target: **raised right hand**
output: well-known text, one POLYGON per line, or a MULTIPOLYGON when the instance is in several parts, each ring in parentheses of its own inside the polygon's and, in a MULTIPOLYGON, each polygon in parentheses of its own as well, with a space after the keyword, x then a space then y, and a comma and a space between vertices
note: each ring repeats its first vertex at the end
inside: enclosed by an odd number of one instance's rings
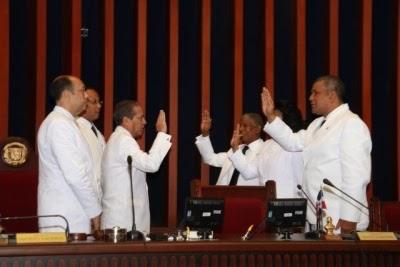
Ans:
POLYGON ((275 109, 274 102, 269 91, 266 87, 263 87, 263 90, 261 94, 262 108, 264 115, 267 117, 268 121, 268 122, 272 122, 275 118, 276 117, 275 113, 275 109))
POLYGON ((200 127, 201 131, 201 134, 204 136, 208 136, 211 128, 212 122, 212 118, 211 120, 210 115, 208 111, 206 110, 205 109, 202 113, 202 118, 200 127))
POLYGON ((156 129, 158 132, 162 132, 166 133, 167 131, 167 126, 165 112, 162 110, 160 110, 156 123, 156 129))

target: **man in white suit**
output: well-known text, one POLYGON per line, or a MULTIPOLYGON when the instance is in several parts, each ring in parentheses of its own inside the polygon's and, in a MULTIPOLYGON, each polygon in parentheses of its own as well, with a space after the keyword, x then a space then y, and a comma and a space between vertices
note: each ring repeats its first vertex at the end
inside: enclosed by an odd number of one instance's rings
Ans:
POLYGON ((86 89, 87 99, 87 104, 86 108, 77 120, 77 122, 82 133, 89 145, 91 153, 93 159, 94 173, 94 180, 99 200, 101 200, 102 193, 101 184, 101 165, 102 155, 105 148, 105 140, 103 135, 97 128, 94 123, 99 117, 102 104, 99 97, 98 93, 93 89, 90 88, 86 89))
MULTIPOLYGON (((208 111, 204 111, 202 115, 201 130, 201 135, 197 136, 195 143, 201 155, 204 162, 209 165, 222 168, 216 184, 219 185, 224 185, 259 186, 259 177, 255 177, 247 178, 238 172, 230 159, 230 158, 234 152, 231 148, 226 152, 215 153, 210 140, 209 134, 211 127, 211 119, 208 111)), ((260 115, 255 113, 247 113, 242 116, 240 124, 235 130, 234 135, 240 135, 240 145, 235 145, 235 151, 238 149, 244 154, 247 161, 255 161, 263 145, 263 141, 260 137, 263 121, 260 115)))
MULTIPOLYGON (((356 230, 365 230, 369 224, 368 210, 358 205, 335 189, 323 184, 323 179, 327 178, 336 186, 367 206, 366 187, 370 180, 371 166, 371 137, 367 126, 358 116, 350 111, 348 105, 343 102, 345 90, 343 82, 337 77, 328 75, 318 78, 313 84, 310 99, 312 112, 320 117, 314 120, 307 129, 294 134, 291 130, 274 112, 274 103, 268 90, 264 88, 262 94, 262 109, 268 121, 263 129, 287 151, 302 151, 304 162, 303 188, 315 203, 319 191, 322 187, 327 208, 325 214, 332 217, 337 230, 346 233, 356 230)), ((311 224, 316 222, 315 210, 309 207, 306 217, 311 224)), ((326 221, 324 216, 324 225, 326 221)))
POLYGON ((121 102, 116 105, 114 115, 114 122, 118 125, 108 141, 103 155, 102 170, 103 197, 102 201, 103 209, 101 227, 103 229, 118 226, 129 231, 132 229, 132 203, 131 190, 133 190, 133 198, 136 229, 143 233, 150 233, 150 215, 148 189, 146 181, 146 172, 157 172, 163 160, 171 146, 171 136, 167 134, 167 125, 164 111, 161 110, 157 118, 156 127, 158 133, 148 154, 141 150, 136 140, 143 136, 146 123, 143 111, 140 105, 134 101, 127 100, 121 102), (128 157, 131 157, 132 173, 132 187, 131 187, 128 169, 128 157))
MULTIPOLYGON (((86 105, 86 96, 84 84, 79 78, 71 76, 59 76, 52 83, 50 87, 50 93, 56 102, 55 108, 46 118, 41 125, 38 134, 39 168, 38 201, 38 215, 51 215, 56 214, 63 215, 69 221, 70 232, 77 233, 89 233, 93 230, 99 229, 100 223, 101 204, 94 185, 92 159, 88 145, 80 131, 75 119, 84 109, 86 105)), ((66 223, 59 218, 39 218, 39 225, 40 231, 62 231, 66 223)))

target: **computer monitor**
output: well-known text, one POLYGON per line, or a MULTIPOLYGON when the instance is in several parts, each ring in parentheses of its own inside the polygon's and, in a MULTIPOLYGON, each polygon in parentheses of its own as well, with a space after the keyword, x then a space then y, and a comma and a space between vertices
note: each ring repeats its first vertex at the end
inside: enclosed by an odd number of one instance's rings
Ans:
POLYGON ((211 231, 219 230, 222 225, 223 221, 224 211, 224 199, 208 198, 187 198, 185 205, 185 211, 182 226, 188 227, 194 230, 204 230, 211 231))
MULTIPOLYGON (((268 202, 267 217, 267 223, 277 228, 279 233, 292 233, 294 228, 301 227, 305 227, 307 204, 307 200, 303 198, 284 198, 272 200, 268 202)), ((290 234, 289 236, 284 238, 290 238, 290 234)))

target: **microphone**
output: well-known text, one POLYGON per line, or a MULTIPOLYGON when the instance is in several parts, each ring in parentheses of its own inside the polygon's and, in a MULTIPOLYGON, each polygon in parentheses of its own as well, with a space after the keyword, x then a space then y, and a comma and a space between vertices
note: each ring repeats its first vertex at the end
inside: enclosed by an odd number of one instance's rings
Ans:
MULTIPOLYGON (((370 212, 370 211, 369 207, 365 205, 361 202, 356 199, 345 192, 339 188, 334 185, 329 179, 325 178, 323 179, 323 183, 327 185, 336 189, 345 195, 358 204, 370 212)), ((371 223, 379 228, 377 229, 381 229, 381 223, 377 223, 374 219, 375 218, 370 218, 370 223, 371 223)), ((349 239, 354 239, 354 237, 349 237, 349 239)))
POLYGON ((0 217, 0 221, 5 220, 23 220, 28 219, 47 218, 62 218, 64 221, 66 225, 65 231, 66 237, 67 241, 68 240, 70 231, 69 230, 69 223, 67 219, 62 215, 58 214, 54 214, 50 215, 45 215, 27 216, 23 216, 5 217, 0 217))
POLYGON ((353 197, 348 194, 339 188, 334 185, 329 179, 325 178, 323 179, 323 183, 327 185, 336 189, 351 199, 355 202, 369 211, 369 207, 368 207, 361 202, 357 200, 353 197))
POLYGON ((128 170, 130 181, 130 188, 132 204, 132 228, 130 233, 128 233, 128 238, 131 240, 143 240, 143 234, 139 231, 136 230, 135 218, 134 199, 133 187, 132 168, 132 159, 131 155, 128 155, 127 160, 128 166, 128 170))
POLYGON ((321 232, 320 221, 320 217, 318 213, 320 212, 317 208, 316 206, 308 195, 304 190, 300 184, 298 184, 297 187, 307 199, 316 212, 317 220, 316 222, 317 228, 316 230, 310 230, 309 232, 305 233, 305 238, 308 239, 320 239, 322 233, 321 232))
POLYGON ((297 187, 308 200, 311 205, 314 209, 315 210, 316 210, 316 206, 315 205, 311 199, 308 195, 304 190, 300 184, 297 184, 297 187))

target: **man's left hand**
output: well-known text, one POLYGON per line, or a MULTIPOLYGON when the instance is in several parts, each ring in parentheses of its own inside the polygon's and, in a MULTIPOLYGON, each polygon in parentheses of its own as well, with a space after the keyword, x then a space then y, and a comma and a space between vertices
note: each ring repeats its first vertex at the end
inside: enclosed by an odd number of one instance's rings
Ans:
POLYGON ((339 220, 336 226, 336 229, 341 229, 341 233, 343 234, 350 233, 356 230, 357 223, 356 222, 346 221, 348 220, 339 219, 339 220))

